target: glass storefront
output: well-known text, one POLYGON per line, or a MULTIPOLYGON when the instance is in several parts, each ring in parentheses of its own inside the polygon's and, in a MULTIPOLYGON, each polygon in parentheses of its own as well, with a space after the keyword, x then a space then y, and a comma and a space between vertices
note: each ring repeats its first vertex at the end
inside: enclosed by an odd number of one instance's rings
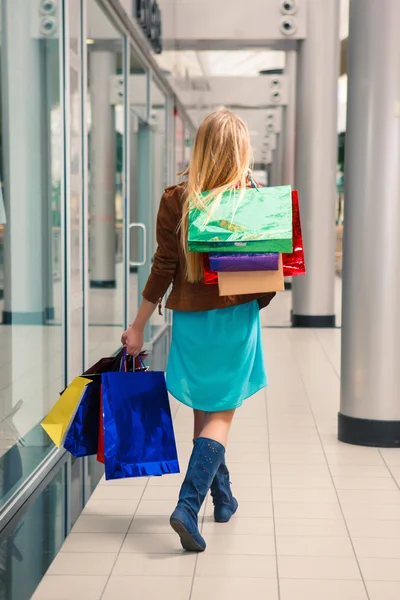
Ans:
MULTIPOLYGON (((100 358, 118 351, 122 329, 134 318, 156 245, 155 222, 159 201, 164 188, 175 181, 175 173, 185 165, 185 132, 191 124, 141 41, 106 0, 0 0, 0 109, 0 512, 0 530, 61 455, 39 425, 67 383, 100 358)), ((94 459, 74 460, 67 456, 63 482, 67 514, 61 538, 75 521, 102 474, 102 468, 94 459)), ((167 318, 156 314, 146 333, 146 344, 153 367, 164 368, 169 345, 169 324, 167 318)))
POLYGON ((42 19, 29 0, 1 0, 1 123, 0 134, 1 158, 0 169, 2 200, 4 211, 0 226, 0 366, 0 508, 54 448, 38 424, 57 398, 64 382, 63 313, 62 206, 62 121, 60 63, 61 41, 59 36, 61 17, 59 8, 54 12, 48 25, 52 25, 47 36, 42 35, 42 19))

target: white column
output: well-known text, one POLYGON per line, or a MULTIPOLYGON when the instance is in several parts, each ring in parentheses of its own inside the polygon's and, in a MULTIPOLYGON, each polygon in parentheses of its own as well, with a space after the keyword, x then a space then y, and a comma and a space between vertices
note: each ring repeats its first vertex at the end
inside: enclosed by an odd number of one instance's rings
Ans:
POLYGON ((110 101, 110 77, 116 73, 116 55, 111 51, 90 51, 89 60, 89 73, 91 112, 91 121, 89 154, 90 176, 89 201, 90 225, 90 287, 101 287, 112 288, 116 286, 115 264, 116 242, 115 217, 115 193, 116 147, 115 110, 110 101))
POLYGON ((297 63, 297 52, 293 50, 286 52, 285 74, 289 79, 289 101, 287 106, 283 107, 283 129, 282 133, 284 158, 283 159, 283 167, 282 184, 294 186, 295 180, 295 149, 296 127, 296 85, 297 63))
POLYGON ((32 16, 28 0, 1 0, 1 26, 2 48, 1 54, 2 88, 1 94, 4 171, 4 195, 7 224, 5 228, 5 281, 3 322, 10 324, 41 324, 45 321, 44 306, 43 257, 43 236, 48 234, 43 225, 42 200, 44 189, 42 161, 45 148, 43 137, 46 131, 43 127, 43 99, 40 41, 32 37, 32 16))
POLYGON ((283 174, 284 148, 284 142, 283 138, 282 133, 276 134, 277 139, 276 148, 273 152, 273 161, 271 167, 271 186, 282 186, 283 174))
POLYGON ((308 0, 307 6, 308 22, 307 38, 299 43, 297 83, 297 116, 296 171, 295 185, 299 191, 302 215, 302 222, 307 268, 307 275, 293 279, 293 327, 333 327, 335 323, 334 289, 335 285, 334 259, 335 255, 335 216, 337 137, 337 83, 339 71, 339 23, 340 3, 336 0, 308 0))
POLYGON ((341 404, 339 419, 339 440, 355 444, 378 446, 400 446, 400 403, 399 399, 400 331, 400 169, 400 2, 396 0, 351 0, 348 58, 348 119, 346 139, 343 293, 341 404))
MULTIPOLYGON (((281 135, 283 141, 282 145, 283 151, 282 180, 281 185, 291 185, 294 189, 295 185, 295 150, 296 128, 296 85, 297 63, 297 52, 293 50, 286 52, 285 61, 285 74, 289 79, 289 101, 287 106, 283 107, 283 127, 281 135)), ((289 290, 292 289, 292 277, 285 277, 285 289, 289 290)))

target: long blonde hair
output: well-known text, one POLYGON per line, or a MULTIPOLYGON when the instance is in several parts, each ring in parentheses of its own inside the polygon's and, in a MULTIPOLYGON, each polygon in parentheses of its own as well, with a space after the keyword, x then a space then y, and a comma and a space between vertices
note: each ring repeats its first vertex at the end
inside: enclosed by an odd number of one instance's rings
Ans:
POLYGON ((199 282, 203 280, 203 272, 202 255, 198 253, 188 252, 188 224, 190 205, 204 210, 211 205, 214 201, 218 202, 224 192, 238 188, 243 191, 246 186, 248 174, 252 159, 252 152, 248 128, 242 120, 228 109, 222 108, 210 114, 201 124, 196 134, 188 169, 182 175, 188 175, 188 181, 185 195, 180 232, 182 245, 186 260, 186 277, 189 282, 199 282), (205 191, 209 192, 206 197, 201 194, 205 191))

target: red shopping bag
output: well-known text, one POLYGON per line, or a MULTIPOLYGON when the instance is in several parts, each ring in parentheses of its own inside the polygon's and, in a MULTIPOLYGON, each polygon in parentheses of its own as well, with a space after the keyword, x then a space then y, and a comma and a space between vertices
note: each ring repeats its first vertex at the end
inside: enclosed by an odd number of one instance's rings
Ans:
POLYGON ((204 283, 208 285, 213 285, 218 284, 218 273, 212 271, 210 267, 208 254, 203 254, 203 263, 204 279, 204 283))
POLYGON ((306 272, 301 225, 298 191, 292 191, 292 212, 293 234, 293 252, 289 254, 282 254, 284 276, 286 277, 304 275, 306 272))

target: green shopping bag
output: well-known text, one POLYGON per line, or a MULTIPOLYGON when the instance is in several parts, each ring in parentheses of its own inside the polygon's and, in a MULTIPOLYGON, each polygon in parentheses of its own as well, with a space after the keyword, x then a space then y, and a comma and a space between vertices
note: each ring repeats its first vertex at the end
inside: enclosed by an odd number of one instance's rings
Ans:
MULTIPOLYGON (((250 188, 243 191, 235 190, 223 193, 219 204, 216 200, 204 209, 192 206, 189 213, 188 242, 189 250, 193 252, 209 252, 213 251, 234 252, 268 252, 289 253, 293 252, 292 241, 292 193, 291 186, 263 188, 250 188)), ((203 197, 207 196, 206 192, 203 197)))

